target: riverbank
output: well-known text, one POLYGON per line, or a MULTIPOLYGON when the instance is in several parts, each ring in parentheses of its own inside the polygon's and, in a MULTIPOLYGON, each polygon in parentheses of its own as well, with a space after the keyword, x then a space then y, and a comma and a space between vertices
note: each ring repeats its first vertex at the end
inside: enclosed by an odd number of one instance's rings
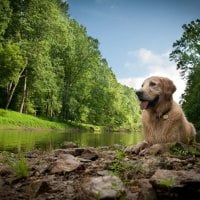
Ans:
MULTIPOLYGON (((47 119, 44 119, 33 116, 13 111, 2 109, 0 109, 0 130, 5 129, 10 130, 14 129, 33 130, 39 130, 37 131, 43 130, 56 129, 76 131, 80 131, 101 132, 111 132, 109 131, 116 132, 129 132, 132 131, 128 128, 111 128, 113 129, 103 126, 98 126, 90 124, 86 124, 69 121, 67 122, 51 121, 47 119)), ((140 127, 138 124, 135 128, 137 131, 140 127)))
POLYGON ((13 111, 8 110, 0 109, 0 129, 11 129, 9 130, 15 129, 32 130, 36 130, 40 131, 41 130, 58 129, 65 130, 65 129, 77 131, 102 131, 103 127, 85 124, 74 123, 72 122, 67 122, 63 123, 63 122, 50 121, 46 119, 42 119, 34 116, 21 113, 13 111))
POLYGON ((3 129, 44 129, 61 129, 70 128, 70 125, 65 123, 56 122, 50 121, 43 119, 38 118, 34 116, 20 113, 13 111, 8 110, 0 109, 0 128, 3 129))
POLYGON ((179 144, 174 144, 170 150, 160 155, 150 155, 140 156, 127 154, 123 153, 124 147, 118 146, 95 148, 80 148, 72 143, 67 143, 64 149, 58 149, 48 152, 34 151, 26 153, 22 155, 9 154, 4 152, 0 154, 0 200, 37 199, 55 199, 59 200, 64 199, 78 199, 82 200, 111 199, 137 200, 180 199, 200 199, 200 145, 196 144, 192 146, 188 146, 179 144))

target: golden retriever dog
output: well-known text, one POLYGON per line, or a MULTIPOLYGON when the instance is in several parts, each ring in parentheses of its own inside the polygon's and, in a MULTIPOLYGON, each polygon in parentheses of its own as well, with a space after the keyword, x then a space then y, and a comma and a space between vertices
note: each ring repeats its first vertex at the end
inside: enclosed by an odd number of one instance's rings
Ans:
POLYGON ((181 108, 173 99, 172 94, 176 91, 176 87, 170 79, 163 77, 153 76, 148 78, 144 81, 140 90, 136 91, 136 94, 141 102, 140 106, 142 110, 142 121, 144 136, 144 141, 140 144, 133 146, 127 147, 125 151, 128 152, 139 153, 143 149, 149 146, 153 148, 159 146, 159 144, 163 144, 177 142, 188 143, 195 138, 196 132, 194 126, 189 122, 187 120, 181 108))

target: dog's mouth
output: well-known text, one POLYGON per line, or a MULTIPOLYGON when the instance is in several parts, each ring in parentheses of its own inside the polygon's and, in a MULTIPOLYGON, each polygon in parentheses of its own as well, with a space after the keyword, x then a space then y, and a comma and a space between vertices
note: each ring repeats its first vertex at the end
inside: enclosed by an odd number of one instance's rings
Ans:
POLYGON ((153 107, 155 107, 159 100, 159 96, 156 96, 154 100, 149 101, 149 100, 140 99, 141 105, 140 103, 140 107, 142 110, 147 109, 153 107))

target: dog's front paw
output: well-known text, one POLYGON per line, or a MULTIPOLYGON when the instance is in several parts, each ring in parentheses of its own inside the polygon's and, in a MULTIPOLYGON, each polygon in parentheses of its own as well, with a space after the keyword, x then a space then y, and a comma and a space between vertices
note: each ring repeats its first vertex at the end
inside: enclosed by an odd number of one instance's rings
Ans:
POLYGON ((136 146, 138 145, 132 145, 127 147, 126 146, 125 153, 127 153, 138 154, 140 150, 141 149, 136 146))
POLYGON ((153 145, 148 148, 146 148, 139 152, 140 157, 141 156, 145 156, 143 155, 149 154, 154 155, 161 154, 167 151, 167 145, 165 144, 155 144, 153 145))
POLYGON ((145 142, 140 143, 140 144, 128 146, 125 150, 125 153, 139 154, 141 150, 145 149, 148 145, 148 143, 144 141, 145 142))

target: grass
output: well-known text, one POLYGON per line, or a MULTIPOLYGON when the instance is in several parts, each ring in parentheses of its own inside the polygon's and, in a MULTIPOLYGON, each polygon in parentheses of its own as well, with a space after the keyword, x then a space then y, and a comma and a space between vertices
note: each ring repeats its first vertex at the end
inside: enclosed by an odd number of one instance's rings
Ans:
POLYGON ((2 157, 3 155, 3 160, 1 162, 8 165, 17 176, 17 177, 21 178, 28 177, 29 173, 29 168, 28 163, 26 159, 22 153, 20 153, 17 155, 7 152, 3 152, 2 157))
POLYGON ((170 144, 169 146, 169 150, 170 154, 180 157, 183 157, 184 158, 188 156, 200 156, 200 145, 198 143, 194 143, 189 145, 178 143, 174 143, 176 144, 170 144))
POLYGON ((124 182, 128 183, 130 181, 127 179, 131 179, 137 174, 143 174, 144 172, 142 166, 138 163, 134 164, 129 161, 125 160, 125 155, 123 151, 119 150, 116 151, 116 156, 112 163, 111 164, 108 168, 113 174, 120 177, 124 182))
MULTIPOLYGON (((80 123, 71 121, 65 122, 67 123, 62 122, 50 121, 46 119, 39 118, 32 115, 25 114, 9 110, 1 109, 0 110, 0 129, 49 129, 63 129, 72 128, 84 131, 97 132, 103 132, 107 129, 106 128, 105 126, 101 126, 89 124, 80 123)), ((119 129, 113 130, 111 131, 121 131, 120 128, 119 129)), ((127 131, 131 131, 127 129, 125 129, 123 130, 127 131)))
POLYGON ((70 126, 69 124, 57 122, 50 121, 42 119, 39 118, 34 116, 20 113, 13 111, 6 110, 2 109, 0 109, 0 127, 1 129, 12 128, 35 128, 58 129, 62 129, 69 128, 70 126))
POLYGON ((70 121, 65 123, 60 122, 50 121, 46 119, 42 119, 34 116, 21 113, 9 110, 1 109, 0 110, 0 129, 16 129, 20 128, 25 129, 62 129, 73 128, 85 131, 98 132, 104 131, 103 130, 103 126, 95 126, 95 125, 79 123, 70 121))

